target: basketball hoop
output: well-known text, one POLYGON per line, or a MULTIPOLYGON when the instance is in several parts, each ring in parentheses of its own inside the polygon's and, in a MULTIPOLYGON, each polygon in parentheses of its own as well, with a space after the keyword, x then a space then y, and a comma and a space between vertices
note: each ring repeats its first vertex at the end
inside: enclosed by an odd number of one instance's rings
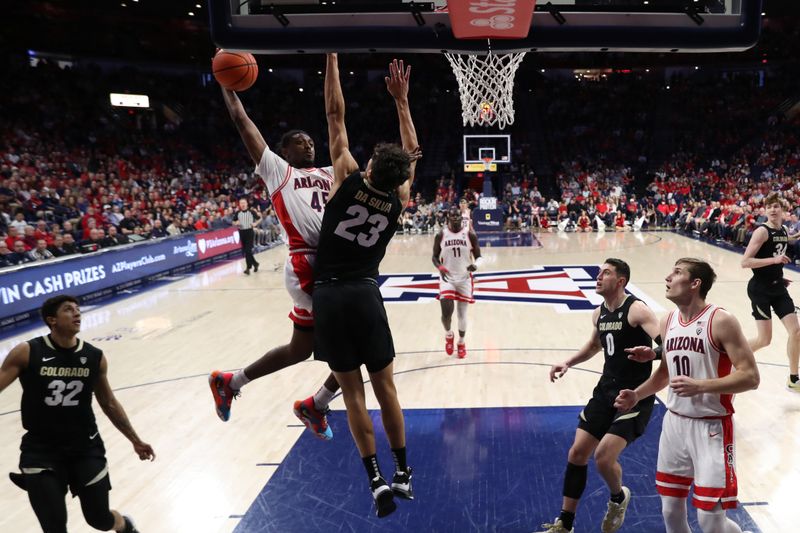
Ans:
POLYGON ((493 162, 493 157, 483 157, 482 159, 484 163, 484 168, 487 173, 491 170, 491 166, 493 162))
POLYGON ((497 126, 501 129, 514 123, 513 91, 515 74, 525 55, 525 51, 501 55, 490 53, 484 56, 445 53, 458 82, 461 102, 463 125, 497 126))

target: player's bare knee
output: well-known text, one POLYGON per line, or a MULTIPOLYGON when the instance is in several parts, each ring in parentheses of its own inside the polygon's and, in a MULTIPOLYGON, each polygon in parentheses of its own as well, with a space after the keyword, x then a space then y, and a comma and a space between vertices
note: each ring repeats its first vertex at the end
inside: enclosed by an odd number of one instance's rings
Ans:
POLYGON ((611 471, 617 463, 617 455, 604 447, 598 447, 594 455, 595 462, 598 469, 603 472, 611 471))
POLYGON ((568 462, 577 465, 587 465, 592 454, 592 449, 585 449, 577 445, 573 444, 569 451, 568 456, 568 462))

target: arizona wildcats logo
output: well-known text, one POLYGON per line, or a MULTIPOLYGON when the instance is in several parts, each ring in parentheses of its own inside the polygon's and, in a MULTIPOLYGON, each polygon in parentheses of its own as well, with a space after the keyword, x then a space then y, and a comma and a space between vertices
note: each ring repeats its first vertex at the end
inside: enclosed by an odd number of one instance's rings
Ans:
MULTIPOLYGON (((600 271, 600 267, 596 265, 550 265, 533 267, 527 270, 488 272, 476 273, 473 278, 474 283, 473 296, 476 301, 493 302, 506 302, 523 304, 552 306, 557 312, 570 312, 591 311, 603 302, 603 298, 596 294, 596 278, 600 271)), ((385 303, 411 303, 428 301, 435 298, 439 291, 439 275, 427 273, 425 274, 391 274, 379 276, 378 283, 385 303)), ((629 282, 626 288, 627 292, 641 299, 655 312, 663 311, 662 307, 634 285, 629 282)))

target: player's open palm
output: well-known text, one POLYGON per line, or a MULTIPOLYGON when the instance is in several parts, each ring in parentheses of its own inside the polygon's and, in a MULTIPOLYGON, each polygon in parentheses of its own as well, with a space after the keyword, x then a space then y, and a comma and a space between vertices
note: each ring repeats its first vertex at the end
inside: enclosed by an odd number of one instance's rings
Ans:
POLYGON ((625 350, 628 354, 628 359, 638 362, 642 363, 651 361, 655 359, 656 357, 655 351, 650 347, 644 346, 637 346, 632 348, 626 348, 625 350))
POLYGON ((629 411, 635 406, 638 401, 637 395, 634 390, 626 389, 622 389, 619 393, 617 397, 614 402, 614 407, 620 411, 625 412, 629 411))
POLYGON ((399 100, 407 98, 410 76, 411 66, 405 67, 403 60, 394 59, 389 66, 390 74, 385 79, 388 91, 394 99, 399 100))
POLYGON ((549 372, 550 381, 553 382, 558 379, 564 376, 570 366, 564 363, 560 363, 555 365, 551 366, 550 373, 549 372))
POLYGON ((153 461, 156 457, 152 446, 146 443, 142 442, 138 442, 133 444, 134 449, 137 454, 142 461, 147 460, 153 461))

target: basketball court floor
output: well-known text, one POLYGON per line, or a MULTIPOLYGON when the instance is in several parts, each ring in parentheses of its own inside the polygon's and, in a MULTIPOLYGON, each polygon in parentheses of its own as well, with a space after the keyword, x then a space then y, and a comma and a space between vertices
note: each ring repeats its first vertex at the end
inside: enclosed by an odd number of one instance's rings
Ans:
MULTIPOLYGON (((493 236, 483 247, 486 262, 475 283, 479 301, 470 308, 466 360, 445 356, 431 260, 433 236, 398 236, 392 242, 382 266, 382 285, 397 350, 396 381, 406 416, 409 462, 415 469, 415 502, 400 501, 398 512, 380 521, 374 515, 363 469, 348 430, 341 397, 333 401, 330 420, 335 438, 329 442, 316 441, 292 415, 292 401, 313 394, 328 374, 325 364, 309 361, 249 384, 234 404, 230 422, 223 423, 215 416, 206 377, 211 369, 238 369, 290 337, 289 299, 283 287, 282 265, 288 251, 282 246, 260 254, 262 270, 244 277, 239 260, 178 279, 163 280, 127 297, 84 308, 82 338, 104 349, 109 361, 109 379, 139 434, 157 453, 156 462, 140 463, 128 442, 96 408, 110 463, 112 506, 132 515, 144 533, 195 532, 532 532, 559 512, 563 471, 580 409, 590 396, 603 362, 601 353, 554 384, 548 381, 548 368, 576 351, 591 334, 590 309, 600 301, 593 291, 597 267, 607 257, 620 257, 632 265, 630 292, 645 299, 660 315, 673 307, 664 297, 664 278, 676 259, 687 255, 705 259, 715 267, 719 279, 707 298, 737 315, 748 337, 756 333, 745 289, 750 272, 739 268, 740 254, 671 233, 608 233, 493 236)), ((744 528, 765 533, 792 531, 800 521, 795 482, 800 478, 800 396, 786 391, 785 330, 775 321, 773 345, 755 354, 761 374, 760 389, 739 395, 735 400, 740 508, 732 515, 744 528)), ((663 532, 654 475, 663 404, 659 403, 646 435, 623 454, 624 481, 634 494, 622 532, 663 532)), ((16 471, 21 428, 19 409, 21 390, 17 382, 0 395, 0 532, 33 532, 39 529, 24 493, 11 484, 4 472, 16 471)), ((576 522, 576 531, 598 531, 608 493, 593 467, 576 522)), ((0 357, 16 343, 44 332, 39 326, 0 338, 0 357)), ((70 532, 87 532, 77 501, 68 501, 70 532)), ((392 468, 385 437, 378 423, 379 458, 386 472, 392 468)), ((787 278, 800 281, 799 273, 787 270, 787 278)), ((378 407, 368 388, 371 409, 378 407)))

